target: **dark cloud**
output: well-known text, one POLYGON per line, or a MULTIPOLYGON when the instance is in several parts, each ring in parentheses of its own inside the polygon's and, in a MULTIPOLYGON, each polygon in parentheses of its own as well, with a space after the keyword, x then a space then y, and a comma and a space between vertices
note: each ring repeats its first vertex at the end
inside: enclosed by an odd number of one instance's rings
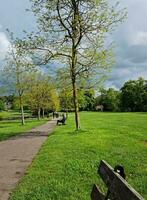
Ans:
POLYGON ((147 45, 134 45, 130 46, 127 50, 127 54, 126 55, 130 61, 137 64, 142 63, 146 63, 147 61, 147 45))
MULTIPOLYGON (((108 87, 121 88, 125 81, 132 79, 136 79, 141 76, 147 79, 147 25, 146 21, 147 15, 147 0, 120 0, 121 7, 127 7, 128 11, 128 18, 126 22, 122 25, 117 30, 113 35, 113 39, 115 43, 116 64, 113 69, 109 79, 106 83, 107 88, 108 87)), ((30 3, 29 0, 12 0, 14 1, 7 0, 3 1, 1 0, 0 13, 0 40, 2 40, 0 47, 0 53, 5 51, 2 49, 6 49, 9 42, 8 43, 7 37, 4 36, 6 27, 13 31, 18 36, 22 36, 22 30, 34 30, 36 26, 35 19, 32 14, 25 12, 25 9, 30 7, 30 3)))
POLYGON ((121 88, 125 81, 127 81, 131 79, 138 79, 139 77, 143 77, 147 79, 147 25, 146 21, 147 15, 147 1, 145 0, 125 0, 120 2, 128 8, 128 18, 126 22, 117 30, 113 36, 113 40, 115 41, 115 46, 116 64, 114 67, 110 76, 111 76, 106 83, 106 87, 113 87, 118 89, 121 88))

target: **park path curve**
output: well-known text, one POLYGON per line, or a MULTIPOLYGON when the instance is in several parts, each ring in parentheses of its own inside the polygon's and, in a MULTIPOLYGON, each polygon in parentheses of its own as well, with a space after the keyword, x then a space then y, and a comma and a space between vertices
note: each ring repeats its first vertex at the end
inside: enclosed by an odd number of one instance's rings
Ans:
POLYGON ((28 132, 19 136, 13 137, 5 141, 0 142, 0 200, 8 200, 11 192, 13 190, 24 175, 28 167, 32 162, 35 156, 38 152, 42 145, 45 141, 54 128, 56 124, 56 120, 51 120, 45 124, 35 128, 28 132))

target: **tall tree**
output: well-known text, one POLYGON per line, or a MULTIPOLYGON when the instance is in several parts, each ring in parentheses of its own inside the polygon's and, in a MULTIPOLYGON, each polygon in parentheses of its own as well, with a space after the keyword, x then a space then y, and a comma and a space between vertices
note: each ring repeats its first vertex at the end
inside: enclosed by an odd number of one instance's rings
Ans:
POLYGON ((121 89, 121 97, 122 109, 125 111, 147 111, 147 80, 142 79, 144 78, 140 78, 137 80, 133 80, 127 81, 121 89))
POLYGON ((81 90, 81 94, 82 92, 81 97, 81 101, 83 98, 83 100, 80 104, 80 108, 81 110, 92 111, 95 109, 95 97, 94 99, 95 93, 93 89, 88 89, 90 90, 81 90))
POLYGON ((53 86, 52 87, 50 90, 50 96, 51 100, 50 103, 51 101, 50 106, 51 104, 50 108, 53 112, 54 110, 54 112, 59 110, 60 108, 60 103, 59 96, 58 96, 56 88, 53 86))
POLYGON ((78 130, 80 127, 79 111, 78 98, 77 82, 79 78, 84 77, 85 79, 94 77, 94 76, 98 78, 100 76, 105 72, 112 63, 112 53, 111 49, 106 45, 105 40, 107 33, 113 31, 116 25, 124 20, 126 13, 124 9, 119 9, 118 3, 112 7, 106 0, 91 0, 87 1, 83 0, 50 0, 52 1, 44 0, 30 0, 32 3, 32 10, 37 18, 37 21, 39 30, 37 34, 32 33, 27 35, 28 40, 21 41, 22 47, 27 46, 27 48, 33 50, 38 49, 36 54, 41 54, 42 63, 48 63, 52 59, 60 59, 60 61, 69 65, 70 76, 72 84, 75 115, 76 129, 78 130))
POLYGON ((3 111, 5 109, 5 105, 4 100, 0 98, 0 111, 3 111))
POLYGON ((43 119, 44 117, 44 111, 47 110, 51 110, 55 111, 58 110, 59 106, 59 99, 57 95, 56 90, 51 80, 51 78, 41 73, 38 72, 36 73, 31 74, 30 81, 30 83, 29 83, 31 86, 27 94, 27 101, 32 111, 33 110, 37 110, 38 116, 38 120, 40 120, 41 115, 41 111, 42 109, 43 119))
POLYGON ((56 81, 56 86, 58 90, 60 101, 61 110, 65 111, 66 113, 66 118, 68 118, 68 112, 69 110, 73 110, 73 101, 72 88, 70 76, 68 68, 64 68, 66 67, 58 69, 56 76, 55 83, 56 81))
POLYGON ((117 91, 112 88, 107 89, 109 90, 104 90, 104 88, 101 92, 101 94, 97 99, 97 103, 99 103, 99 105, 103 105, 104 106, 104 110, 107 111, 120 111, 120 91, 117 91))
POLYGON ((32 61, 29 57, 27 57, 25 53, 15 42, 13 38, 13 34, 9 32, 10 36, 11 43, 6 59, 6 65, 5 65, 2 73, 6 78, 6 85, 8 86, 8 90, 13 88, 13 92, 19 97, 19 104, 21 113, 21 117, 22 125, 26 124, 25 123, 24 112, 24 100, 23 98, 25 93, 29 86, 27 83, 28 77, 30 72, 34 71, 35 67, 32 61))

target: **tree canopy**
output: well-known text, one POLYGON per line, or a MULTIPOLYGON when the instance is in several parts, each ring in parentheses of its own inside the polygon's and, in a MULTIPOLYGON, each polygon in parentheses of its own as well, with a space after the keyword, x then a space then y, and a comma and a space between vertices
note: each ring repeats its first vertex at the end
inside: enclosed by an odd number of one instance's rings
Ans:
POLYGON ((112 54, 112 50, 106 39, 107 34, 112 32, 119 23, 123 22, 126 15, 126 11, 120 8, 118 3, 112 5, 106 0, 92 0, 88 1, 80 0, 50 0, 52 1, 44 0, 30 0, 32 4, 31 10, 37 18, 38 33, 34 33, 26 34, 26 38, 23 40, 18 40, 18 46, 20 46, 28 52, 33 55, 34 61, 40 64, 45 64, 52 60, 58 60, 68 66, 70 76, 72 84, 73 98, 75 114, 76 130, 80 128, 78 96, 78 90, 77 83, 79 79, 84 78, 98 81, 113 63, 112 54))
POLYGON ((144 78, 140 78, 137 80, 133 80, 127 81, 121 89, 121 97, 122 109, 126 111, 147 111, 147 80, 142 79, 144 78))

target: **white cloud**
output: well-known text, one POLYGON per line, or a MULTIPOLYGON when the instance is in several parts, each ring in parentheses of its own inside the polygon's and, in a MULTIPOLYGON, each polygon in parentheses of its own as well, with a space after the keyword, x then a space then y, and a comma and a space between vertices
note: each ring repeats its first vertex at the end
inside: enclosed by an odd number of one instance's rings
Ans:
POLYGON ((4 59, 9 47, 10 43, 5 33, 4 32, 0 32, 0 60, 4 59))
POLYGON ((136 45, 147 45, 147 32, 140 31, 138 32, 137 33, 134 37, 133 40, 133 44, 136 45))

